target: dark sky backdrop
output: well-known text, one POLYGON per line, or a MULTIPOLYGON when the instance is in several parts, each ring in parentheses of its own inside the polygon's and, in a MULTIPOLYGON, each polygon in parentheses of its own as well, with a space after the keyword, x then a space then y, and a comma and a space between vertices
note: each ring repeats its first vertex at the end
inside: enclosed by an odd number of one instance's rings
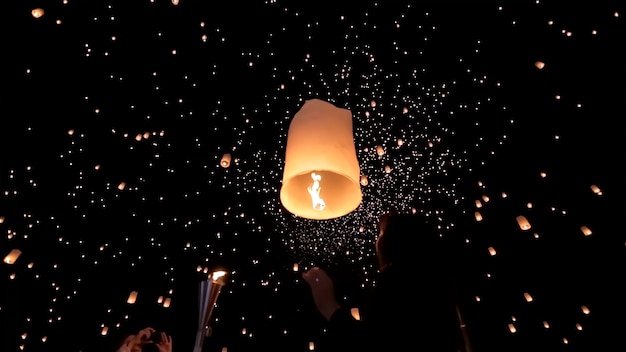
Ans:
POLYGON ((302 270, 318 263, 336 275, 344 304, 360 305, 375 268, 372 254, 375 216, 389 208, 416 209, 440 220, 445 234, 461 249, 455 262, 426 261, 459 268, 459 301, 467 320, 474 351, 595 351, 622 346, 625 255, 623 161, 624 80, 626 75, 624 4, 618 1, 570 2, 496 1, 365 1, 357 3, 330 1, 259 1, 218 3, 206 1, 71 1, 19 1, 5 4, 4 16, 0 143, 0 258, 16 248, 23 252, 15 264, 0 263, 0 351, 112 351, 124 334, 148 325, 173 333, 175 351, 191 350, 196 329, 198 284, 207 276, 196 269, 225 267, 234 272, 218 301, 214 336, 207 341, 207 351, 307 351, 324 333, 300 274, 302 270), (352 110, 358 159, 371 184, 363 187, 364 202, 356 211, 340 219, 318 222, 295 218, 281 208, 278 197, 288 123, 305 99, 320 98, 352 110), (533 229, 522 232, 515 220, 519 214, 528 217, 533 229), (224 152, 234 155, 229 169, 218 166, 224 152), (125 303, 130 291, 139 292, 137 304, 125 303), (388 152, 380 159, 371 151, 383 144, 388 152), (172 298, 169 309, 156 303, 159 296, 172 298), (42 18, 32 18, 31 9, 44 8, 42 18), (391 175, 382 171, 387 163, 395 166, 391 175), (585 237, 580 226, 588 226, 594 233, 585 237), (592 184, 602 189, 602 196, 592 193, 592 184), (404 138, 405 146, 397 147, 396 138, 404 138), (476 222, 474 212, 479 211, 484 221, 476 222))

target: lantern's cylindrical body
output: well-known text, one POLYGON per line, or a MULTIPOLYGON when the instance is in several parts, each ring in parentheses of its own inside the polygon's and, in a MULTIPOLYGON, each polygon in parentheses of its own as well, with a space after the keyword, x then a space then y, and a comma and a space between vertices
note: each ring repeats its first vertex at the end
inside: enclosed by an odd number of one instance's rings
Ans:
POLYGON ((283 205, 289 212, 301 217, 319 220, 335 218, 348 214, 360 205, 362 198, 360 183, 360 168, 357 159, 352 126, 352 115, 349 110, 337 107, 327 102, 317 99, 307 100, 291 121, 288 132, 285 160, 280 198, 283 205))

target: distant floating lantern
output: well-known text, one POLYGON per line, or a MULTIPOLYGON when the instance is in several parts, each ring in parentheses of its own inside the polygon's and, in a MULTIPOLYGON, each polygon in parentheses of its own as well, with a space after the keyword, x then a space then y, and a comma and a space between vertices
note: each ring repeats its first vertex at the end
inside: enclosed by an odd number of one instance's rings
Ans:
POLYGON ((299 270, 299 266, 298 263, 294 263, 293 266, 292 270, 295 272, 297 272, 299 270))
POLYGON ((385 173, 391 173, 392 169, 390 165, 386 165, 384 169, 385 171, 385 173))
POLYGON ((18 258, 21 254, 22 253, 21 250, 17 249, 13 249, 4 259, 4 262, 7 264, 14 264, 18 258))
POLYGON ((162 304, 163 302, 163 296, 159 296, 157 300, 158 305, 159 304, 162 304))
POLYGON ((368 184, 368 179, 366 175, 361 175, 360 178, 360 184, 363 186, 367 186, 368 184))
POLYGON ((488 203, 490 199, 487 195, 483 195, 482 198, 485 203, 488 203))
POLYGON ((376 147, 376 152, 378 156, 382 156, 386 153, 385 152, 383 147, 379 145, 379 146, 376 147))
POLYGON ((585 236, 588 236, 592 234, 592 231, 586 226, 581 226, 581 230, 585 236))
POLYGON ((475 204, 476 208, 481 208, 482 206, 482 204, 480 200, 475 200, 475 204))
POLYGON ((542 69, 545 67, 545 63, 541 61, 537 61, 536 60, 535 65, 536 68, 541 70, 542 69))
POLYGON ((166 297, 163 303, 163 307, 165 308, 169 308, 171 304, 171 299, 169 296, 167 299, 166 297))
POLYGON ((179 0, 171 0, 171 3, 176 6, 177 5, 179 5, 179 0))
POLYGON ((359 320, 360 320, 360 312, 358 307, 354 307, 356 308, 351 308, 351 314, 354 319, 359 320))
POLYGON ((228 168, 230 166, 231 160, 231 154, 229 153, 224 153, 222 157, 220 162, 220 166, 224 168, 228 168))
POLYGON ((104 326, 101 331, 101 335, 104 336, 106 336, 108 332, 108 327, 104 326))
POLYGON ((543 321, 543 325, 545 329, 549 329, 550 327, 549 323, 547 321, 543 321))
POLYGON ((590 311, 588 307, 584 305, 582 306, 581 307, 582 311, 585 315, 589 315, 590 313, 590 311))
POLYGON ((121 191, 125 189, 126 185, 126 183, 124 182, 120 182, 122 183, 119 183, 117 188, 121 191))
POLYGON ((287 139, 285 161, 280 198, 285 209, 300 217, 319 220, 335 218, 348 214, 359 206, 362 200, 360 185, 360 170, 357 158, 352 127, 352 115, 349 110, 336 107, 328 102, 317 99, 307 100, 291 121, 287 139))
POLYGON ((31 11, 31 15, 35 18, 40 18, 44 15, 45 11, 41 8, 36 8, 31 11))
POLYGON ((497 253, 494 247, 489 247, 488 250, 491 256, 495 256, 497 253))
POLYGON ((524 296, 527 302, 531 302, 533 301, 533 297, 527 292, 523 294, 525 295, 524 296))
POLYGON ((403 139, 402 138, 398 138, 397 140, 397 144, 399 147, 403 145, 404 143, 403 139))
POLYGON ((127 303, 130 304, 134 304, 136 301, 138 294, 138 292, 136 291, 132 291, 129 295, 128 300, 127 298, 127 303))
POLYGON ((513 323, 509 323, 508 326, 511 333, 516 333, 517 331, 515 325, 513 323))
POLYGON ((5 219, 5 217, 4 216, 0 216, 0 224, 4 223, 5 219))
POLYGON ((531 227, 530 223, 528 221, 524 216, 521 215, 516 217, 517 222, 519 226, 522 230, 529 230, 531 227))
POLYGON ((474 213, 476 221, 479 222, 483 220, 482 216, 480 212, 477 211, 474 213))
POLYGON ((602 191, 601 190, 598 186, 594 185, 590 185, 591 189, 593 192, 594 193, 598 195, 602 195, 602 191))

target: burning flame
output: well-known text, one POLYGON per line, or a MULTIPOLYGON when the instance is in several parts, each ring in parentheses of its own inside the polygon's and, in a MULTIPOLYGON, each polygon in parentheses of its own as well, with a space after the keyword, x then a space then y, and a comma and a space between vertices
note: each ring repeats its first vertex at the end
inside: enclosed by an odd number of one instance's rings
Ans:
POLYGON ((320 193, 321 189, 320 182, 322 178, 321 175, 317 174, 314 171, 311 175, 313 180, 313 184, 307 188, 312 200, 312 205, 314 209, 322 211, 326 205, 324 200, 320 197, 320 193))

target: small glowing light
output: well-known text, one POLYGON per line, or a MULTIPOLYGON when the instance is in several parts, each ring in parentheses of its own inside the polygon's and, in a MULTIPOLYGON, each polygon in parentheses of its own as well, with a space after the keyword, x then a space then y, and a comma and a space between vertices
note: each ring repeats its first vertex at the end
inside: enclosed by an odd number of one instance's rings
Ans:
POLYGON ((491 256, 495 256, 496 255, 496 251, 494 247, 489 247, 488 250, 491 256))
POLYGON ((508 326, 511 333, 516 333, 517 331, 515 325, 513 323, 509 323, 508 326))
POLYGON ((475 204, 476 208, 481 208, 482 206, 482 204, 480 200, 475 200, 475 204))
POLYGON ((379 146, 376 147, 376 152, 378 156, 383 156, 385 153, 385 151, 383 147, 379 145, 379 146))
POLYGON ((158 305, 159 304, 162 304, 164 299, 163 296, 159 296, 157 300, 158 305))
POLYGON ((525 216, 521 215, 519 216, 517 216, 516 219, 520 228, 525 231, 531 229, 531 226, 525 216))
POLYGON ((127 303, 130 304, 134 304, 136 301, 138 293, 137 291, 132 291, 129 295, 128 300, 127 298, 127 303))
POLYGON ((598 186, 594 185, 591 185, 590 187, 594 194, 599 195, 599 196, 602 195, 602 191, 601 190, 598 186))
POLYGON ((309 350, 311 351, 315 350, 315 346, 314 342, 309 342, 309 350))
POLYGON ((353 307, 355 308, 351 308, 351 314, 354 319, 359 320, 360 320, 360 312, 358 307, 353 307))
POLYGON ((533 301, 533 297, 527 292, 523 294, 525 295, 524 296, 527 302, 531 302, 533 301))
POLYGON ((585 236, 588 236, 592 234, 592 231, 586 226, 581 226, 581 230, 585 236))
POLYGON ((541 70, 542 69, 545 67, 545 63, 541 61, 537 61, 536 60, 535 65, 536 68, 541 70))
POLYGON ((106 336, 108 332, 108 327, 104 326, 101 331, 101 335, 106 336))
POLYGON ((222 157, 220 162, 220 166, 224 167, 222 168, 227 168, 230 166, 231 160, 231 154, 229 153, 225 153, 222 157))
POLYGON ((582 312, 586 315, 589 315, 590 313, 590 311, 588 307, 584 305, 582 306, 581 307, 582 312))
POLYGON ((7 264, 14 264, 18 258, 22 253, 19 249, 14 249, 4 258, 4 262, 7 264))
POLYGON ((549 323, 547 321, 543 321, 543 325, 545 329, 549 329, 550 327, 549 323))
POLYGON ((367 186, 368 184, 368 179, 366 175, 361 175, 360 178, 360 184, 363 186, 367 186))
POLYGON ((293 266, 292 270, 295 272, 297 272, 299 270, 299 266, 298 263, 294 263, 293 266))
POLYGON ((45 11, 41 8, 36 8, 31 11, 31 15, 35 18, 40 18, 44 15, 45 11))
POLYGON ((163 307, 165 308, 169 308, 171 304, 171 299, 169 296, 167 299, 166 297, 163 303, 163 307))
POLYGON ((477 211, 473 214, 475 215, 475 219, 477 222, 481 222, 483 219, 483 218, 480 212, 477 211))
POLYGON ((125 189, 126 185, 126 183, 124 182, 120 182, 122 183, 119 183, 117 188, 121 191, 125 189))
POLYGON ((578 331, 582 331, 583 329, 581 324, 579 323, 576 324, 576 328, 578 331))

